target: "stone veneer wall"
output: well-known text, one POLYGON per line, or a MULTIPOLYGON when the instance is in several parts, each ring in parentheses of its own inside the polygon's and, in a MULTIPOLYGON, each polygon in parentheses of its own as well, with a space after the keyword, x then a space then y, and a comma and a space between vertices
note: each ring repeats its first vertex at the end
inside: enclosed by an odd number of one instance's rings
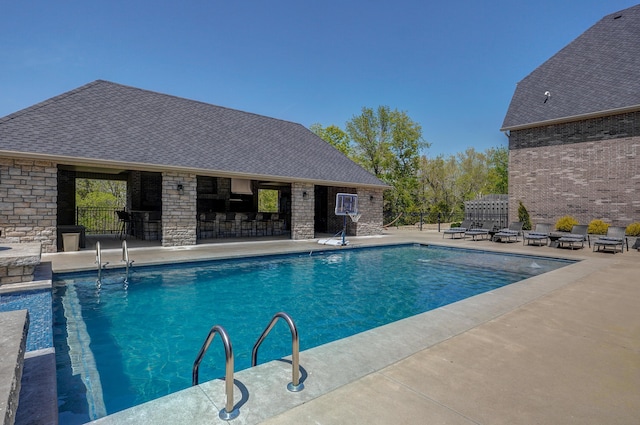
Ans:
POLYGON ((196 203, 197 195, 197 183, 196 174, 188 173, 168 172, 164 172, 162 176, 162 246, 169 246, 196 245, 197 207, 196 203), (183 192, 181 195, 177 189, 179 183, 183 185, 183 192))
POLYGON ((362 214, 356 226, 356 235, 359 236, 381 235, 383 231, 383 190, 379 189, 364 189, 362 188, 357 191, 358 197, 358 204, 359 212, 362 214))
MULTIPOLYGON (((509 210, 510 222, 517 219, 518 200, 521 200, 530 213, 532 223, 546 222, 553 223, 562 216, 571 215, 582 224, 587 224, 594 219, 601 219, 614 225, 627 225, 632 222, 640 220, 640 136, 613 139, 607 138, 601 140, 577 143, 566 140, 564 144, 553 144, 541 139, 538 147, 529 147, 535 144, 512 144, 510 139, 509 166, 509 210)), ((537 134, 541 134, 541 130, 533 129, 537 134)), ((524 136, 520 135, 520 139, 524 140, 524 136)))
POLYGON ((315 200, 314 185, 307 183, 292 183, 291 194, 291 231, 292 239, 312 239, 315 235, 314 228, 315 200), (303 195, 306 191, 306 197, 303 195))
POLYGON ((2 233, 1 237, 12 243, 41 242, 43 252, 56 252, 57 200, 57 165, 49 161, 30 160, 6 158, 0 158, 0 229, 2 233))

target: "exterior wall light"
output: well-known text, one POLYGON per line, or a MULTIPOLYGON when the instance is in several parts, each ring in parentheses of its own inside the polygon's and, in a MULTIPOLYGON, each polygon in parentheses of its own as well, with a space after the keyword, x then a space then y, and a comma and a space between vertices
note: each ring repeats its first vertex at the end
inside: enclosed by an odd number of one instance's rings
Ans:
POLYGON ((177 190, 180 195, 184 194, 184 189, 183 184, 178 184, 177 186, 177 190))
POLYGON ((308 194, 307 191, 303 191, 302 196, 304 197, 302 198, 307 198, 308 194))

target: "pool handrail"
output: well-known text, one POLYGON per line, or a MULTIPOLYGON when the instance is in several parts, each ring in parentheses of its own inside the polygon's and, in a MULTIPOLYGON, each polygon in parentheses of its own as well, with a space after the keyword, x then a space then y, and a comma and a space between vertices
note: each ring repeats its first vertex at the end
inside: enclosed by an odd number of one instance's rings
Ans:
POLYGON ((102 269, 107 267, 106 266, 110 263, 108 262, 102 264, 101 257, 101 246, 100 241, 96 241, 96 261, 98 272, 98 277, 96 282, 96 286, 99 290, 101 287, 101 277, 102 269))
POLYGON ((252 367, 257 366, 257 358, 258 348, 275 325, 278 319, 281 318, 286 321, 290 329, 292 337, 292 382, 287 385, 287 389, 292 392, 298 392, 304 389, 304 384, 300 382, 299 359, 299 336, 297 328, 292 318, 285 312, 277 312, 272 318, 269 324, 265 329, 254 345, 252 351, 252 367))
POLYGON ((219 411, 219 418, 223 420, 230 420, 236 418, 239 414, 239 409, 234 408, 234 360, 231 342, 225 329, 219 325, 214 325, 210 330, 208 335, 199 352, 194 363, 192 371, 192 386, 198 385, 199 377, 199 366, 204 356, 216 334, 220 334, 224 346, 225 354, 225 388, 226 400, 225 407, 219 411))
POLYGON ((128 250, 127 241, 123 239, 122 244, 122 258, 121 262, 125 262, 125 271, 126 271, 124 283, 128 285, 129 272, 129 268, 134 265, 133 264, 134 261, 129 259, 129 254, 128 250))

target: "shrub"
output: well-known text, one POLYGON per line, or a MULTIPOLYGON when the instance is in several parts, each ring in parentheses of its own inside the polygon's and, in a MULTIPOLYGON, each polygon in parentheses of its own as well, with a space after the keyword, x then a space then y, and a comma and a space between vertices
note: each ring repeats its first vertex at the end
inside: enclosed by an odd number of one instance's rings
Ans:
POLYGON ((610 225, 604 222, 604 221, 596 219, 591 221, 588 226, 588 233, 591 234, 595 234, 599 235, 606 234, 609 226, 610 225))
POLYGON ((557 220, 557 221, 555 225, 556 230, 560 231, 569 232, 571 231, 574 225, 578 225, 579 224, 577 220, 571 216, 564 216, 557 220))
POLYGON ((526 208, 523 203, 519 199, 518 216, 518 221, 522 222, 523 224, 522 229, 525 230, 531 230, 532 227, 529 214, 526 208))
POLYGON ((461 222, 454 222, 450 224, 450 227, 453 228, 459 227, 461 226, 461 222))
POLYGON ((640 222, 635 222, 626 227, 626 235, 631 236, 640 236, 640 222))

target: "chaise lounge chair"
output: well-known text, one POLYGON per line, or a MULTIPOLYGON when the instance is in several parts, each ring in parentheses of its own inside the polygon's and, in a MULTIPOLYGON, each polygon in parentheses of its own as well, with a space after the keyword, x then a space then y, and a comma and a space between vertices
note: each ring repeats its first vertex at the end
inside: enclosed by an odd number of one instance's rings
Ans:
POLYGON ((522 222, 513 222, 506 228, 502 229, 494 235, 492 240, 495 242, 517 242, 520 234, 522 230, 523 224, 522 222))
POLYGON ((468 230, 465 234, 465 236, 471 236, 472 240, 489 239, 490 235, 489 231, 490 232, 494 230, 495 222, 493 221, 484 221, 480 223, 479 227, 475 227, 468 230))
POLYGON ((523 238, 523 245, 527 242, 527 245, 532 244, 539 246, 541 246, 544 241, 544 245, 547 245, 549 241, 549 238, 552 227, 552 225, 548 223, 537 223, 534 231, 524 233, 523 238))
POLYGON ((579 249, 584 247, 584 242, 587 241, 590 248, 591 247, 590 240, 588 234, 588 225, 574 225, 572 229, 570 234, 564 235, 557 240, 558 244, 558 247, 563 247, 567 246, 572 249, 579 245, 579 249))
POLYGON ((593 252, 603 250, 603 251, 611 250, 615 253, 619 245, 621 252, 624 252, 624 248, 625 242, 627 245, 627 252, 628 250, 628 241, 625 235, 626 227, 613 226, 609 226, 606 236, 599 237, 598 239, 594 241, 593 252))
POLYGON ((457 235, 461 235, 461 238, 464 238, 467 231, 470 230, 472 224, 470 220, 465 220, 461 223, 460 227, 452 227, 443 231, 443 239, 446 234, 447 234, 451 235, 451 239, 452 239, 457 235))

